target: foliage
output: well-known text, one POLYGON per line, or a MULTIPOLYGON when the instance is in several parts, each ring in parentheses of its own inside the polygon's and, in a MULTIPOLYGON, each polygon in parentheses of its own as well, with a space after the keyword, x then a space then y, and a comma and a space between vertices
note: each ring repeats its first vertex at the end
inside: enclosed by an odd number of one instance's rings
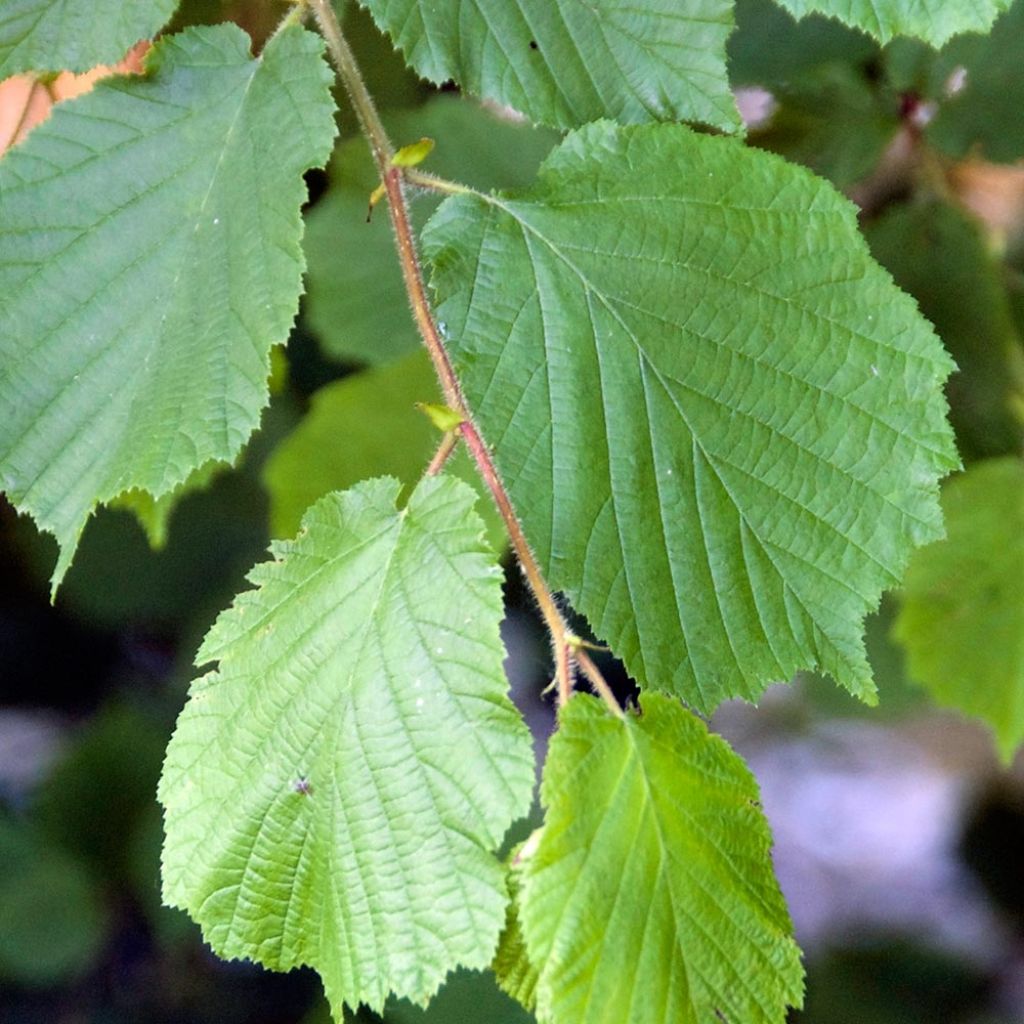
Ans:
POLYGON ((522 194, 451 199, 428 226, 425 247, 459 375, 486 437, 498 438, 498 463, 542 564, 641 684, 671 691, 706 713, 728 697, 756 698, 769 682, 820 665, 860 697, 874 693, 860 637, 862 617, 900 577, 908 548, 939 536, 935 480, 957 464, 939 388, 952 365, 927 325, 867 255, 847 203, 821 182, 795 168, 733 143, 672 128, 621 129, 603 123, 571 135, 543 168, 536 186, 522 194), (717 599, 693 602, 700 591, 717 599))
POLYGON ((1016 457, 982 461, 948 484, 942 497, 947 526, 947 539, 918 551, 906 575, 903 607, 894 634, 907 645, 910 673, 925 685, 939 703, 972 713, 992 725, 1001 753, 1008 761, 1024 738, 1024 549, 1024 464, 1016 457))
POLYGON ((254 60, 243 32, 231 26, 187 30, 154 46, 143 78, 107 79, 75 103, 59 106, 52 117, 0 163, 0 192, 4 194, 5 244, 0 261, 0 411, 5 427, 0 453, 0 478, 8 495, 57 538, 62 550, 54 575, 55 587, 68 569, 78 538, 95 504, 136 488, 160 498, 209 460, 232 460, 255 427, 267 398, 270 346, 284 341, 297 308, 302 267, 299 209, 304 193, 301 172, 325 160, 333 134, 326 72, 315 37, 297 28, 282 33, 254 60), (255 201, 263 215, 248 216, 255 201), (78 203, 63 202, 70 188, 78 203))
POLYGON ((1012 0, 779 0, 780 4, 798 18, 810 13, 823 13, 871 34, 885 42, 898 35, 915 36, 935 46, 940 46, 953 36, 965 32, 983 32, 990 29, 995 18, 1011 4, 1012 0))
POLYGON ((486 967, 504 920, 505 891, 501 866, 490 854, 512 822, 528 811, 534 770, 526 729, 503 692, 499 575, 481 542, 482 522, 472 513, 473 491, 459 482, 439 477, 420 484, 403 511, 394 509, 399 483, 383 478, 325 497, 308 511, 297 541, 273 545, 274 560, 257 567, 249 578, 257 589, 242 594, 208 634, 196 662, 219 661, 219 669, 196 682, 169 748, 160 790, 168 832, 163 861, 165 899, 197 917, 212 948, 227 958, 249 956, 281 970, 308 963, 317 967, 333 1005, 382 1007, 389 991, 424 1002, 455 964, 486 967))
POLYGON ((0 862, 5 866, 0 881, 0 979, 38 985, 57 978, 80 975, 88 968, 105 936, 106 923, 103 909, 82 865, 71 856, 44 842, 43 837, 31 829, 0 818, 0 862))
POLYGON ((769 832, 760 812, 756 784, 738 756, 673 699, 650 693, 637 713, 617 721, 591 698, 579 697, 565 710, 545 767, 542 798, 547 810, 546 826, 535 851, 524 859, 521 915, 527 950, 538 968, 537 999, 539 1020, 644 1022, 662 1019, 689 1023, 717 1019, 757 1022, 784 1020, 786 1007, 801 1002, 803 973, 787 914, 771 870, 769 832))
MULTIPOLYGON (((329 166, 330 186, 308 215, 304 247, 308 262, 307 285, 308 320, 326 352, 340 360, 369 364, 388 362, 422 347, 411 320, 385 209, 367 217, 367 198, 379 179, 363 140, 355 139, 339 145, 329 166), (339 244, 339 239, 351 240, 352 245, 339 244)), ((394 138, 404 140, 423 135, 436 141, 430 165, 435 172, 482 189, 524 186, 530 183, 539 164, 559 137, 554 133, 497 117, 483 108, 454 96, 440 95, 413 112, 398 112, 387 119, 394 138)), ((427 193, 417 197, 413 215, 421 227, 439 203, 427 193)))
POLYGON ((16 73, 31 70, 85 72, 97 65, 116 63, 128 48, 138 40, 151 37, 167 22, 177 6, 177 0, 18 0, 6 0, 0 15, 0 80, 16 73))
MULTIPOLYGON (((154 545, 173 552, 179 505, 223 508, 263 481, 276 542, 200 645, 194 681, 161 771, 163 899, 191 915, 219 956, 320 973, 334 1020, 368 1006, 395 1021, 443 1019, 445 1004, 543 1024, 780 1024, 803 997, 803 967, 770 859, 771 835, 747 766, 701 719, 730 697, 756 701, 770 683, 817 668, 866 703, 877 697, 862 633, 883 592, 906 582, 896 630, 912 673, 937 699, 990 722, 1006 758, 1024 738, 1021 667, 1022 318, 993 236, 957 202, 948 160, 976 149, 1005 162, 1024 154, 1009 112, 1024 83, 1014 44, 1024 3, 911 0, 705 0, 365 0, 341 20, 328 0, 300 0, 261 45, 187 4, 136 75, 115 76, 66 104, 0 159, 0 488, 58 543, 55 592, 98 505, 134 512, 154 545), (499 553, 509 545, 550 639, 558 725, 542 772, 543 825, 508 855, 508 829, 530 812, 534 753, 504 680, 499 553), (372 16, 415 73, 464 93, 432 96, 377 39, 369 93, 346 41, 368 30, 372 16), (623 708, 576 632, 588 629, 620 659, 642 695, 623 708), (732 87, 771 89, 765 123, 745 139, 732 87), (358 116, 336 113, 317 24, 358 116), (293 332, 308 257, 307 300, 284 364, 270 355, 293 332), (422 1008, 453 971, 455 980, 430 1010, 422 1008)), ((0 973, 74 975, 94 959, 107 922, 88 896, 88 875, 131 874, 134 853, 154 843, 156 822, 140 810, 163 743, 137 729, 138 775, 103 753, 134 718, 121 712, 78 750, 37 806, 57 852, 37 856, 36 827, 0 819, 0 846, 17 869, 0 905, 25 943, 0 950, 0 973), (73 781, 85 774, 131 793, 132 814, 106 836, 89 831, 95 794, 73 781), (66 924, 64 945, 39 950, 25 894, 46 885, 66 924)), ((177 5, 10 0, 0 18, 0 74, 86 69, 159 32, 177 5)), ((147 603, 133 583, 89 597, 97 617, 147 603)), ((222 556, 262 544, 262 526, 238 546, 216 530, 202 574, 222 556)), ((87 539, 78 564, 132 565, 124 544, 91 550, 87 539)))
POLYGON ((468 92, 509 105, 544 124, 569 128, 606 116, 628 123, 686 118, 733 130, 740 124, 729 90, 725 64, 725 43, 733 21, 730 0, 648 0, 640 6, 619 4, 593 5, 567 0, 475 0, 466 6, 459 0, 440 0, 425 6, 413 0, 367 0, 366 5, 420 75, 438 83, 455 78, 468 92))

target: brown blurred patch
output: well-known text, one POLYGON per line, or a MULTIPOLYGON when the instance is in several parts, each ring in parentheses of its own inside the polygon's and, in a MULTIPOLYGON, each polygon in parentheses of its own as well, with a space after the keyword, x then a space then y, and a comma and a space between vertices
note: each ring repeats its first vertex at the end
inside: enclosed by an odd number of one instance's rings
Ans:
POLYGON ((0 82, 0 154, 23 140, 32 129, 48 117, 54 104, 89 92, 98 80, 113 74, 141 73, 145 56, 151 45, 147 39, 136 44, 119 63, 113 66, 102 65, 82 74, 63 72, 55 76, 18 75, 0 82))
POLYGON ((961 202, 988 226, 999 244, 1005 245, 1024 236, 1024 161, 1013 165, 987 163, 978 159, 969 159, 952 165, 948 171, 948 179, 951 187, 961 202))

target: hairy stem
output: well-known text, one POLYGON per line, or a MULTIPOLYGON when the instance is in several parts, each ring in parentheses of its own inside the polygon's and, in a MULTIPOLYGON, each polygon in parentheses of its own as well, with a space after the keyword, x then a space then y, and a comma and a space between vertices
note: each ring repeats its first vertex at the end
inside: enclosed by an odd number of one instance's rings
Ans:
POLYGON ((577 646, 574 652, 575 657, 583 674, 596 692, 615 715, 621 718, 625 716, 613 692, 597 665, 583 649, 577 646))
MULTIPOLYGON (((446 404, 464 418, 457 430, 465 442, 480 475, 490 490, 506 528, 510 542, 545 622, 552 643, 559 703, 564 705, 572 692, 572 669, 566 624, 526 538, 490 453, 472 418, 431 309, 417 252, 404 189, 406 180, 402 168, 392 165, 394 150, 329 0, 307 0, 326 42, 340 79, 352 102, 363 133, 369 144, 378 168, 386 195, 404 282, 417 327, 437 373, 446 404)), ((437 185, 433 177, 416 173, 417 183, 437 185)))
POLYGON ((425 476, 435 476, 441 473, 449 459, 454 452, 460 438, 456 431, 446 433, 425 471, 425 476))

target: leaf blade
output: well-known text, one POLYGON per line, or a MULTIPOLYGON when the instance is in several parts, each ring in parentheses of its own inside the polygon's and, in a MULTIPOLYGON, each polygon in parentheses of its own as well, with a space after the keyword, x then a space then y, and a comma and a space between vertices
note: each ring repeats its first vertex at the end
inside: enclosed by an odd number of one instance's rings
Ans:
POLYGON ((852 27, 860 29, 874 36, 884 43, 899 35, 914 36, 938 47, 955 35, 968 32, 986 32, 1000 13, 1009 8, 1011 0, 894 0, 778 0, 779 4, 797 19, 814 12, 833 17, 852 27))
POLYGON ((242 30, 228 25, 187 31, 159 42, 149 54, 146 76, 102 81, 92 93, 58 107, 51 118, 0 163, 6 241, 0 267, 0 487, 61 544, 54 585, 68 568, 78 536, 94 506, 136 487, 160 498, 208 460, 232 461, 254 428, 266 399, 270 348, 285 340, 297 310, 302 271, 300 206, 306 195, 301 173, 326 160, 334 131, 328 73, 319 39, 297 27, 284 30, 254 59, 242 30))
POLYGON ((765 154, 672 126, 621 128, 599 123, 574 134, 548 160, 535 187, 522 193, 449 199, 427 227, 425 246, 459 378, 551 584, 564 591, 640 683, 674 691, 703 712, 730 696, 756 697, 768 683, 817 662, 852 692, 869 699, 874 691, 858 627, 883 590, 897 584, 911 547, 940 535, 937 479, 957 464, 940 385, 953 366, 928 325, 866 252, 849 203, 820 180, 765 154))
MULTIPOLYGON (((305 315, 325 352, 335 358, 373 365, 388 362, 422 347, 412 321, 386 212, 380 209, 367 224, 367 199, 379 181, 379 174, 362 139, 356 139, 339 146, 331 162, 329 190, 308 213, 304 249, 308 263, 305 315)), ((440 95, 411 112, 386 114, 386 125, 394 138, 400 140, 424 133, 437 140, 428 168, 442 176, 482 189, 527 184, 557 138, 555 133, 499 117, 462 97, 440 95)), ((433 196, 420 195, 411 209, 417 231, 437 204, 433 196)))
POLYGON ((1024 464, 1014 456, 978 462, 946 486, 943 495, 948 537, 917 552, 906 574, 900 611, 892 633, 907 651, 909 675, 924 686, 940 705, 960 710, 989 724, 1001 755, 1008 763, 1024 738, 1024 594, 1019 583, 1024 577, 1024 464))
POLYGON ((472 94, 510 106, 542 123, 568 129, 605 116, 631 123, 655 120, 696 120, 731 131, 741 126, 729 89, 725 63, 725 43, 732 26, 732 4, 723 0, 650 0, 643 6, 609 0, 594 4, 568 0, 444 0, 424 6, 415 0, 361 0, 419 74, 438 84, 454 78, 472 94))
POLYGON ((196 660, 218 659, 219 669, 197 681, 170 746, 159 793, 166 812, 167 834, 163 863, 165 900, 190 911, 219 955, 254 959, 279 970, 309 963, 321 973, 332 1004, 383 1006, 389 991, 423 1002, 453 967, 486 967, 504 920, 506 897, 502 868, 492 853, 512 820, 529 809, 534 764, 528 732, 507 696, 498 626, 502 612, 500 574, 479 538, 483 526, 472 510, 474 493, 463 483, 440 476, 423 482, 402 512, 395 510, 398 482, 382 478, 324 498, 308 512, 299 540, 272 545, 275 560, 256 567, 250 578, 258 589, 241 594, 210 632, 196 660))
POLYGON ((547 1024, 596 1024, 599 1020, 646 1024, 671 1020, 687 1024, 722 1019, 750 1024, 784 1020, 787 1006, 801 1003, 803 974, 786 909, 770 866, 770 833, 758 807, 758 787, 738 756, 671 698, 651 693, 642 698, 643 712, 615 720, 591 698, 577 695, 562 713, 560 727, 552 740, 542 786, 547 821, 536 852, 524 862, 521 920, 531 961, 539 967, 536 994, 539 1020, 547 1024))
POLYGON ((177 0, 18 0, 6 0, 0 13, 0 79, 25 71, 68 71, 85 72, 98 65, 117 63, 130 47, 141 40, 152 38, 171 17, 178 5, 177 0))

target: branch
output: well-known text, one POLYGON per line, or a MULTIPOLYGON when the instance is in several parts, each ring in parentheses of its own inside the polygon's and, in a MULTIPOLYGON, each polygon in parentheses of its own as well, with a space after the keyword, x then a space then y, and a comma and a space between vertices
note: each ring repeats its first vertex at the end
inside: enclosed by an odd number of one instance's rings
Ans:
POLYGON ((526 538, 490 453, 472 418, 431 310, 417 253, 405 194, 403 169, 393 165, 394 150, 329 0, 307 0, 323 35, 340 79, 352 102, 363 133, 369 144, 378 168, 386 195, 404 282, 417 327, 437 373, 446 404, 462 416, 464 420, 457 429, 465 442, 480 475, 490 490, 506 528, 511 544, 547 627, 552 644, 560 705, 567 703, 572 691, 572 675, 567 626, 526 538))

